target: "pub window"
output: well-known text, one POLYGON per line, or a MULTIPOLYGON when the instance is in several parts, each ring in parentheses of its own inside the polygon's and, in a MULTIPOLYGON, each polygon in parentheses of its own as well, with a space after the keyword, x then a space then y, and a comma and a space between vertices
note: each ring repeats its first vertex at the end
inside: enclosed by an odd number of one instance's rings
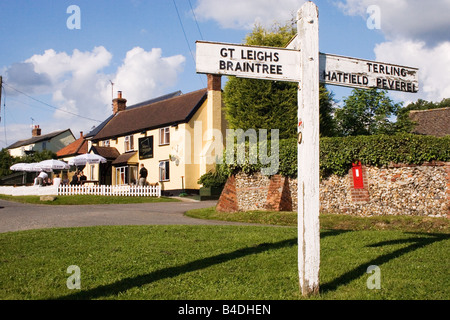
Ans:
POLYGON ((124 185, 128 179, 127 171, 127 167, 120 167, 116 168, 116 184, 119 185, 124 185))
POLYGON ((132 135, 128 136, 125 136, 124 144, 125 152, 132 151, 134 150, 134 140, 132 135))
POLYGON ((95 180, 95 165, 91 164, 90 167, 90 171, 89 169, 90 175, 90 180, 95 180))
POLYGON ((159 163, 160 181, 168 181, 170 178, 169 164, 169 160, 163 160, 165 161, 160 161, 159 163))
POLYGON ((130 165, 128 166, 116 167, 116 185, 124 185, 129 184, 134 185, 137 183, 138 173, 138 167, 134 165, 130 165))
POLYGON ((109 147, 110 145, 110 140, 104 140, 102 143, 103 146, 105 147, 109 147))
POLYGON ((166 127, 164 128, 160 128, 160 141, 159 145, 166 145, 170 144, 170 127, 166 127))

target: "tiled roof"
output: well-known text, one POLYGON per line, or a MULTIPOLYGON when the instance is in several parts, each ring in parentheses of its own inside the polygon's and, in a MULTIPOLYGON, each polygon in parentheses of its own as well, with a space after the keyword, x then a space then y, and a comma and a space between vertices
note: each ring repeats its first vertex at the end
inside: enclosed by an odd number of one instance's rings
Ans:
MULTIPOLYGON (((152 99, 133 105, 127 107, 127 110, 139 107, 144 106, 164 100, 165 100, 181 95, 182 93, 181 91, 177 91, 152 99)), ((85 136, 87 138, 95 137, 103 128, 113 117, 115 115, 110 115, 109 117, 85 136)))
POLYGON ((127 109, 131 109, 134 108, 148 105, 175 97, 182 95, 182 92, 180 91, 176 91, 159 97, 135 104, 127 107, 127 109))
POLYGON ((130 159, 134 157, 137 153, 137 151, 131 151, 133 152, 128 152, 120 155, 111 163, 114 165, 124 164, 129 163, 130 159))
POLYGON ((183 123, 188 121, 203 103, 206 99, 207 95, 207 89, 200 90, 144 105, 127 109, 118 113, 114 116, 93 136, 93 140, 99 140, 121 136, 147 130, 153 129, 178 123, 183 123))
POLYGON ((118 150, 116 148, 112 147, 108 147, 92 146, 91 151, 95 152, 94 153, 104 157, 105 158, 109 160, 115 160, 120 154, 118 150))
POLYGON ((12 149, 37 143, 43 141, 50 140, 58 136, 59 135, 64 133, 68 131, 71 133, 70 129, 65 129, 67 130, 62 130, 53 132, 45 135, 36 136, 29 139, 23 140, 18 141, 11 145, 6 148, 8 149, 12 149))
POLYGON ((82 154, 84 154, 88 152, 88 143, 85 139, 84 137, 80 137, 80 138, 60 150, 56 153, 58 158, 64 157, 82 154))
POLYGON ((441 109, 420 110, 416 110, 410 111, 409 118, 417 124, 413 129, 413 133, 425 135, 430 135, 438 137, 441 137, 446 135, 450 135, 450 108, 439 108, 441 109))

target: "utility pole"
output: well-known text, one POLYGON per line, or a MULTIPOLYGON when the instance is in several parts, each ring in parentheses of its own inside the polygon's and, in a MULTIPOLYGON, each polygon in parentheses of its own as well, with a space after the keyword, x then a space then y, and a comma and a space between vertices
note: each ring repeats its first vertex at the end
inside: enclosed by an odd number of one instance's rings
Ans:
POLYGON ((0 123, 1 121, 1 104, 2 98, 1 100, 2 96, 2 76, 0 76, 0 123))

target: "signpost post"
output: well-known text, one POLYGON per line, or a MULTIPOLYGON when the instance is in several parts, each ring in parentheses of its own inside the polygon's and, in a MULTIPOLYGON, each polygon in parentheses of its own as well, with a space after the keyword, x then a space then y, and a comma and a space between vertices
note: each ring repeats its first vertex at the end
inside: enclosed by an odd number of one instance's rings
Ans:
POLYGON ((275 48, 197 41, 197 51, 196 68, 198 73, 215 74, 269 80, 298 82, 298 253, 298 264, 300 291, 305 296, 319 292, 320 246, 319 197, 319 83, 359 88, 376 88, 414 93, 419 90, 418 75, 419 69, 372 61, 319 53, 319 30, 318 7, 310 0, 298 11, 297 24, 298 34, 286 48, 275 48))
POLYGON ((312 2, 308 2, 298 11, 298 35, 300 40, 298 44, 301 56, 301 62, 300 67, 303 81, 299 81, 298 98, 298 174, 297 182, 298 198, 298 261, 299 281, 301 294, 305 296, 319 292, 320 239, 319 211, 320 207, 319 194, 319 72, 319 32, 318 9, 312 2))

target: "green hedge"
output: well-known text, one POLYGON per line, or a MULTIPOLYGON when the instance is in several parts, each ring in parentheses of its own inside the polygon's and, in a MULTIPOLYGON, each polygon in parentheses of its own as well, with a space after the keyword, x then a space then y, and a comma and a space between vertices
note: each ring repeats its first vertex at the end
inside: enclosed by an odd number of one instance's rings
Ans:
MULTIPOLYGON (((421 164, 425 162, 433 161, 450 161, 450 136, 440 138, 429 136, 423 136, 403 133, 395 135, 382 135, 328 138, 321 138, 320 143, 320 164, 321 176, 325 177, 332 174, 336 174, 341 176, 347 174, 353 163, 360 160, 362 164, 380 167, 386 166, 390 163, 421 164)), ((297 143, 296 139, 288 139, 286 140, 280 140, 279 149, 279 169, 278 173, 286 176, 297 177, 297 143)), ((221 176, 228 175, 242 171, 248 173, 260 171, 263 165, 259 164, 246 164, 242 165, 224 165, 221 171, 221 176)))
POLYGON ((323 176, 334 174, 342 175, 346 174, 351 167, 352 162, 357 160, 366 165, 370 165, 380 167, 386 166, 390 163, 421 164, 431 161, 450 161, 450 136, 440 138, 429 136, 422 136, 410 134, 399 134, 395 135, 385 135, 363 136, 340 138, 322 138, 320 144, 320 162, 321 172, 323 176))

